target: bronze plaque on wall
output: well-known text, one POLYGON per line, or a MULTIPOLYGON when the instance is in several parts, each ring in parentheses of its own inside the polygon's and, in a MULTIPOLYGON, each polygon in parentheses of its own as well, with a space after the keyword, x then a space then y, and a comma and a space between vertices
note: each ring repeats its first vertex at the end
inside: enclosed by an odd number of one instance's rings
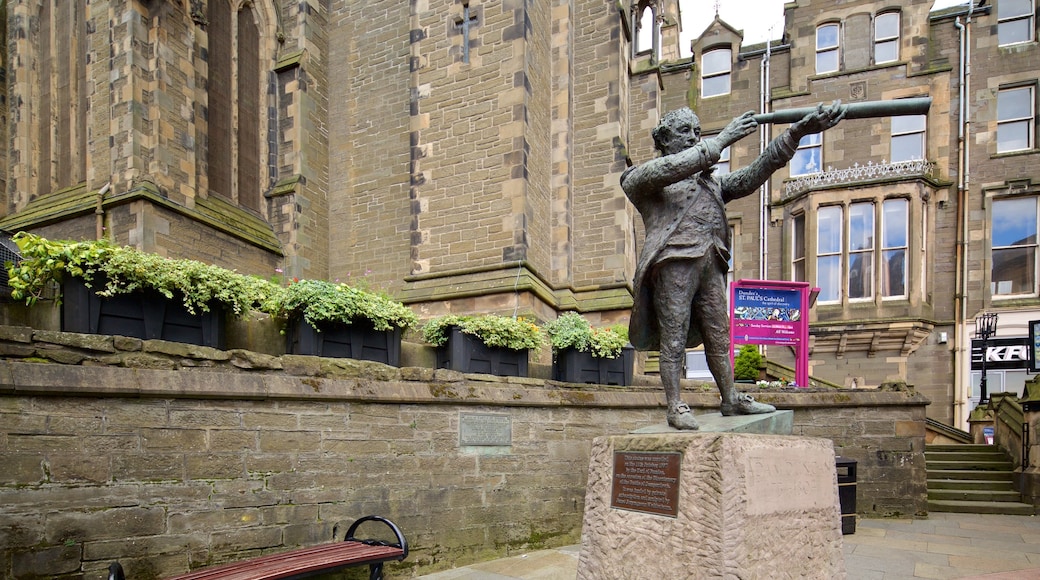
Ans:
POLYGON ((681 452, 645 452, 615 451, 614 457, 611 502, 611 507, 673 517, 678 516, 679 480, 681 461, 681 452))

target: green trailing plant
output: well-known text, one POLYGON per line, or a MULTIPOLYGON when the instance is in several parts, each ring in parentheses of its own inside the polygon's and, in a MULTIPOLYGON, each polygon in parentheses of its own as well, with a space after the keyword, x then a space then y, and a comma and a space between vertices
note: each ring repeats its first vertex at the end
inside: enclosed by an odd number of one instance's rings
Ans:
POLYGON ((540 348, 544 343, 544 333, 539 326, 521 316, 516 318, 489 314, 472 316, 458 315, 448 315, 432 319, 423 326, 422 331, 424 340, 436 346, 443 346, 447 343, 451 327, 458 327, 461 332, 473 336, 489 347, 507 348, 514 350, 527 350, 540 348))
POLYGON ((762 358, 756 345, 743 345, 738 352, 734 360, 734 378, 738 380, 757 380, 760 375, 760 370, 762 358))
POLYGON ((21 252, 21 260, 8 266, 9 280, 13 297, 31 305, 43 294, 48 286, 70 276, 81 278, 88 287, 98 286, 96 294, 107 297, 149 289, 157 291, 169 299, 179 298, 188 312, 194 314, 198 311, 208 312, 211 303, 219 302, 236 315, 242 315, 267 302, 280 291, 278 287, 263 279, 193 260, 176 260, 116 245, 106 240, 82 241, 53 241, 34 234, 20 232, 13 237, 21 252))
POLYGON ((267 306, 268 311, 289 317, 298 316, 317 329, 321 323, 350 323, 360 320, 369 320, 375 330, 409 329, 419 321, 411 309, 385 294, 362 289, 348 284, 316 280, 300 280, 292 282, 280 291, 267 306))
POLYGON ((621 353, 623 348, 628 342, 628 330, 624 325, 616 325, 604 328, 593 328, 587 320, 576 312, 565 312, 556 319, 546 324, 545 329, 554 350, 572 348, 582 352, 587 352, 597 358, 617 358, 621 353))
POLYGON ((7 265, 13 297, 31 304, 41 297, 49 285, 60 282, 67 276, 80 278, 100 296, 107 297, 149 289, 157 291, 169 299, 179 298, 188 312, 208 311, 212 303, 220 302, 237 316, 256 310, 280 316, 298 315, 315 328, 321 322, 349 323, 362 319, 370 320, 376 330, 406 329, 417 324, 417 317, 410 309, 386 295, 344 284, 315 280, 294 281, 285 288, 273 282, 193 260, 176 260, 113 244, 106 240, 84 241, 53 241, 34 234, 21 232, 12 237, 21 250, 22 258, 18 263, 7 265))

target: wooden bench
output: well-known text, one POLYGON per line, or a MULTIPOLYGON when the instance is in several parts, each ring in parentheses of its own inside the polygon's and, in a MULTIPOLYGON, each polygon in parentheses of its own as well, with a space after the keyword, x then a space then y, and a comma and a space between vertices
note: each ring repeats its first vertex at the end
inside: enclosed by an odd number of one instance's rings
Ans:
MULTIPOLYGON (((249 580, 298 579, 367 564, 370 568, 370 580, 383 580, 383 563, 389 561, 401 561, 407 557, 408 549, 406 540, 397 526, 386 518, 370 515, 357 520, 348 528, 344 541, 297 549, 202 569, 173 577, 168 580, 249 580), (368 521, 382 522, 390 528, 396 538, 396 543, 370 539, 360 540, 354 537, 358 527, 368 521)), ((109 566, 109 580, 126 580, 121 565, 117 561, 109 566)))

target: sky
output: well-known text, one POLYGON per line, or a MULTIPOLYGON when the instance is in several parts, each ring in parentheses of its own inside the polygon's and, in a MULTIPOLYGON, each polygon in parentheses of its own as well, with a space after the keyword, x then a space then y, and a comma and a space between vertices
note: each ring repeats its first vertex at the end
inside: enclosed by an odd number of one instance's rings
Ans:
MULTIPOLYGON (((777 39, 782 35, 784 22, 783 7, 786 0, 717 0, 720 18, 738 30, 744 30, 744 44, 756 44, 771 39, 777 39)), ((689 56, 691 40, 701 34, 714 18, 716 0, 680 0, 680 9, 683 21, 680 50, 683 56, 689 56)), ((967 0, 936 0, 933 9, 968 3, 967 0)))

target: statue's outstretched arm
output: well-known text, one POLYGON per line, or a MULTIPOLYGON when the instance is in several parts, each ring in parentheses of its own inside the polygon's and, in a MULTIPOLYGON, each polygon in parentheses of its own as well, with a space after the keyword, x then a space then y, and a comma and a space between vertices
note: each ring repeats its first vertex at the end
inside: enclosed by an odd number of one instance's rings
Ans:
POLYGON ((750 165, 720 178, 724 200, 728 201, 749 195, 767 181, 771 175, 789 162, 794 155, 799 141, 807 135, 821 132, 836 125, 844 118, 847 111, 847 105, 842 105, 839 100, 829 106, 818 105, 816 109, 806 115, 770 143, 764 152, 750 165))
POLYGON ((722 148, 716 139, 706 139, 678 153, 662 156, 626 170, 621 176, 621 186, 628 196, 651 195, 660 193, 665 187, 711 167, 718 161, 722 148))

